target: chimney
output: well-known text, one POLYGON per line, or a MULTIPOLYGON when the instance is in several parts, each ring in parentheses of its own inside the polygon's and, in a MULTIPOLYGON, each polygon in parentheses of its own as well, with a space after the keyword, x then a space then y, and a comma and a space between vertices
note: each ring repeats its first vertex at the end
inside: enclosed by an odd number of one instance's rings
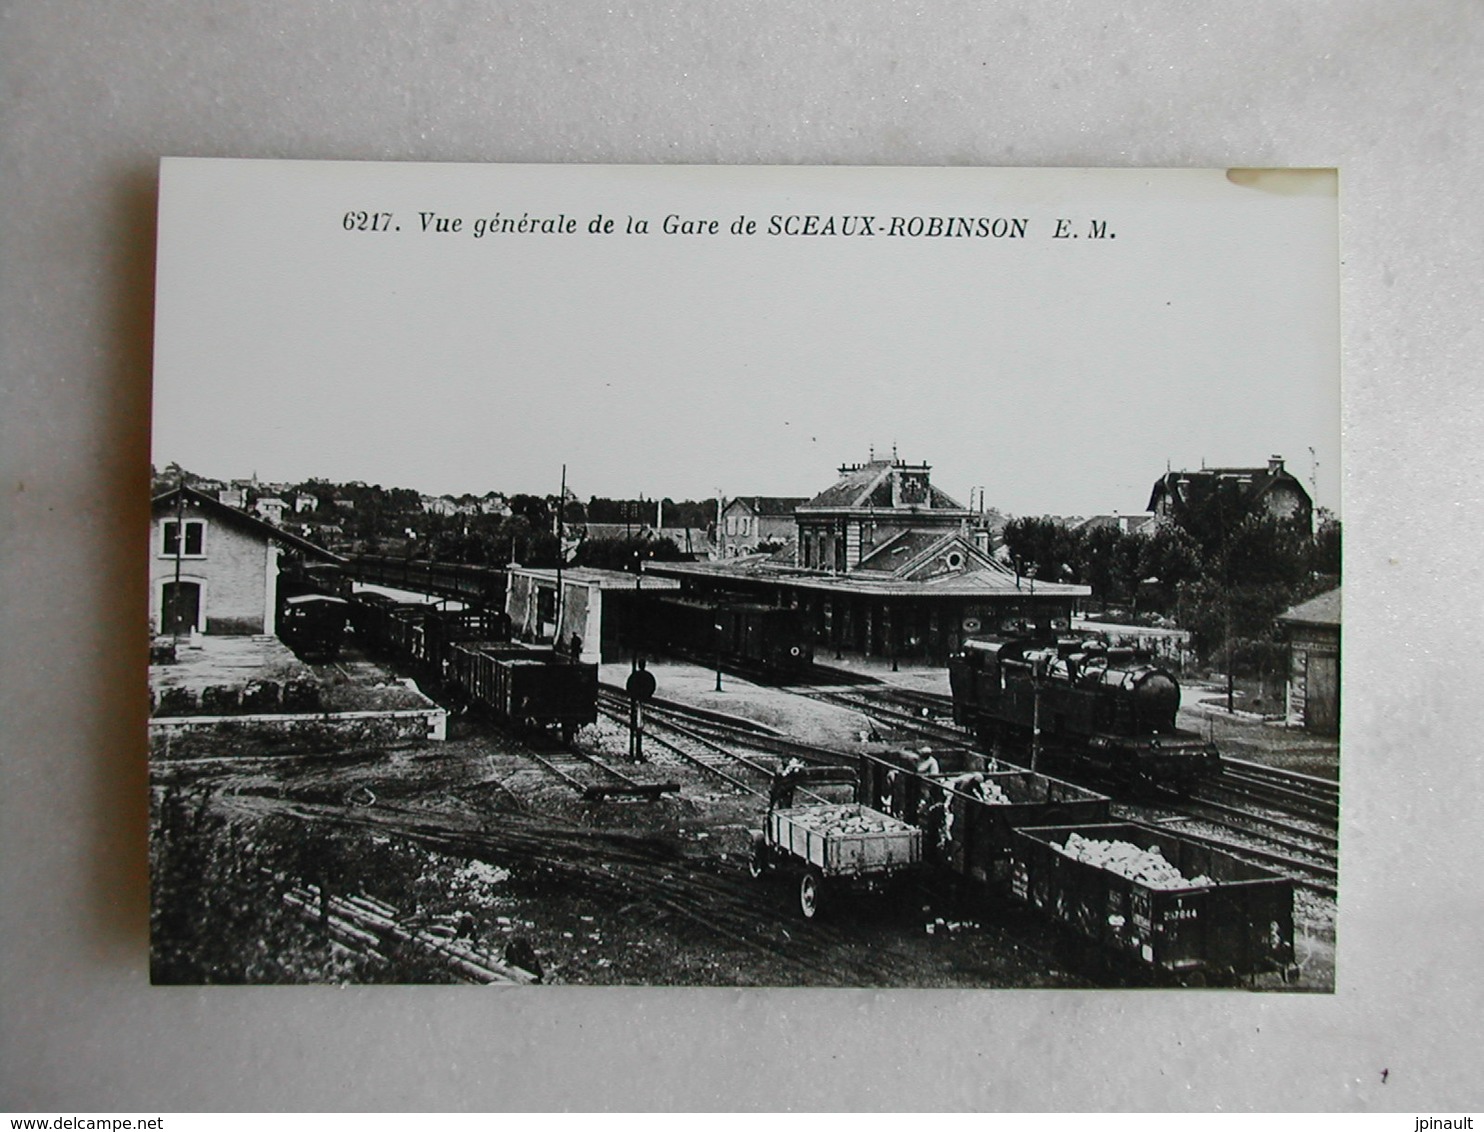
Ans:
POLYGON ((1284 458, 1280 455, 1275 454, 1269 456, 1268 465, 1268 470, 1270 474, 1276 474, 1284 471, 1284 458))

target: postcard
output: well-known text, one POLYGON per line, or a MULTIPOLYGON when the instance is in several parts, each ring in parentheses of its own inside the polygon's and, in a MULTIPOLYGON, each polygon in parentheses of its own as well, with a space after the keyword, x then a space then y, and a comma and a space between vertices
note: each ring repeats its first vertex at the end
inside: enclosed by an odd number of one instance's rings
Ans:
POLYGON ((1333 170, 1249 170, 447 165, 170 158, 160 169, 149 585, 152 978, 158 983, 407 983, 1018 988, 1232 987, 1277 993, 1334 990, 1339 816, 1341 555, 1337 178, 1333 170))

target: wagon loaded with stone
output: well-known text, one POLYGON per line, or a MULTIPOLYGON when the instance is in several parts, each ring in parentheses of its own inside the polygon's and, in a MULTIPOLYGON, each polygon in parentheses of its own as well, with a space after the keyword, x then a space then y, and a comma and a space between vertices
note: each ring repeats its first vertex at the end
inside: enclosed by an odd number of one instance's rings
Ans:
POLYGON ((922 865, 922 830, 858 803, 823 804, 768 809, 764 830, 754 832, 750 871, 754 877, 780 872, 796 880, 800 913, 807 919, 813 919, 832 893, 845 888, 877 889, 922 865))
POLYGON ((1198 841, 1133 822, 1018 829, 1012 854, 1011 889, 1013 896, 1059 921, 1106 957, 1120 959, 1158 975, 1176 976, 1185 982, 1223 981, 1268 970, 1291 974, 1294 957, 1293 881, 1198 841))
POLYGON ((991 916, 1008 912, 1007 901, 1027 904, 1059 923, 1104 961, 1163 981, 1220 982, 1269 971, 1290 974, 1294 956, 1293 881, 1201 841, 1164 829, 1111 819, 1109 797, 1051 777, 990 762, 976 771, 949 751, 936 750, 930 763, 938 770, 915 770, 905 751, 892 758, 862 755, 859 799, 923 831, 923 856, 930 870, 960 882, 962 894, 991 916))

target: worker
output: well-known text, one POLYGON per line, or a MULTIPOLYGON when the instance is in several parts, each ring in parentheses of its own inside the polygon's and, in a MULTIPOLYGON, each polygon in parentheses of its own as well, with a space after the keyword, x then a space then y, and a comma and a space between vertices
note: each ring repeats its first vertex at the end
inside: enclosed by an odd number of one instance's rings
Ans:
POLYGON ((796 758, 791 758, 774 778, 770 791, 769 809, 786 809, 792 807, 799 774, 804 769, 804 764, 796 758))

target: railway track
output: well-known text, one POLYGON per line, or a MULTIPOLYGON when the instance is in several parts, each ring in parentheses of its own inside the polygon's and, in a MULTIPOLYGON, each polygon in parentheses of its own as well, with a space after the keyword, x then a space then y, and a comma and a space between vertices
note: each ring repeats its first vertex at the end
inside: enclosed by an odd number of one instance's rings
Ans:
MULTIPOLYGON (((728 743, 745 750, 798 759, 803 762, 816 765, 848 765, 854 762, 854 752, 844 749, 823 747, 809 744, 741 723, 728 722, 709 712, 699 712, 679 704, 652 702, 645 705, 646 735, 651 721, 673 722, 716 738, 724 738, 728 743)), ((620 723, 627 727, 628 700, 625 693, 602 684, 599 689, 599 708, 611 716, 621 712, 620 723)))
POLYGON ((595 752, 575 744, 568 748, 557 748, 541 751, 528 745, 527 754, 586 800, 605 801, 612 797, 633 797, 653 799, 680 790, 679 784, 673 781, 664 782, 642 781, 614 767, 595 752))
POLYGON ((1166 816, 1153 819, 1160 825, 1180 825, 1182 835, 1282 872, 1304 887, 1332 898, 1337 894, 1338 862, 1338 783, 1239 760, 1224 760, 1223 775, 1177 806, 1165 807, 1166 816))
MULTIPOLYGON (((738 791, 766 800, 772 779, 793 751, 781 750, 769 738, 736 728, 725 744, 702 732, 699 727, 714 728, 714 721, 697 719, 694 724, 683 722, 684 714, 677 710, 645 708, 645 737, 650 743, 658 745, 674 757, 709 776, 723 781, 738 791), (743 752, 752 743, 750 754, 743 752)), ((620 724, 627 725, 628 707, 626 698, 607 689, 600 689, 600 710, 620 724)), ((823 797, 801 789, 800 794, 823 802, 823 797)), ((804 748, 817 759, 819 752, 804 748)))
POLYGON ((857 986, 893 985, 907 956, 892 948, 859 949, 848 927, 821 922, 782 922, 773 893, 747 876, 743 868, 686 862, 663 840, 536 821, 506 814, 497 824, 458 823, 447 814, 426 814, 407 807, 382 806, 354 809, 255 795, 239 795, 217 800, 223 811, 243 817, 287 817, 318 826, 332 825, 399 836, 443 852, 562 877, 589 890, 595 898, 630 915, 670 921, 704 936, 751 949, 813 977, 817 983, 857 986))
POLYGON ((957 726, 935 722, 921 714, 922 704, 909 705, 897 694, 900 690, 841 688, 825 691, 801 686, 788 689, 798 695, 858 711, 874 726, 879 725, 889 730, 938 743, 965 744, 968 740, 967 734, 957 726))
POLYGON ((1196 807, 1145 821, 1163 828, 1176 828, 1183 838, 1205 844, 1289 877, 1294 883, 1332 899, 1337 893, 1338 860, 1337 851, 1301 837, 1287 836, 1257 829, 1241 820, 1223 820, 1196 807))
POLYGON ((1202 786, 1196 797, 1199 801, 1220 803, 1227 799, 1273 811, 1304 821, 1337 829, 1339 817, 1339 786, 1337 782, 1237 759, 1224 758, 1220 777, 1202 786))

